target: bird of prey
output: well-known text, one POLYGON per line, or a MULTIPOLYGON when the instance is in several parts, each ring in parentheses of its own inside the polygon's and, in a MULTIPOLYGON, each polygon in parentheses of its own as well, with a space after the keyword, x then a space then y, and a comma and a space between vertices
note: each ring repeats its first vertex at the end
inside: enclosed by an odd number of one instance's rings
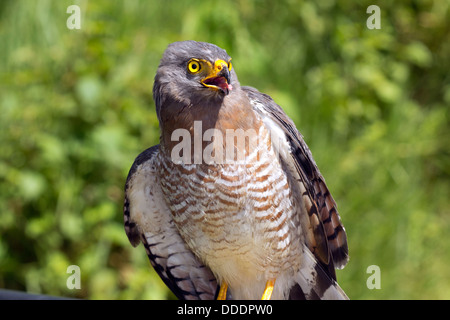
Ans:
POLYGON ((348 299, 336 281, 335 268, 343 268, 348 260, 347 238, 334 201, 306 143, 292 121, 272 98, 251 87, 241 86, 227 52, 213 44, 193 41, 171 43, 164 52, 154 80, 153 95, 160 126, 160 144, 143 151, 135 160, 129 172, 125 187, 124 220, 126 234, 134 247, 142 242, 153 267, 168 287, 179 299, 348 299))

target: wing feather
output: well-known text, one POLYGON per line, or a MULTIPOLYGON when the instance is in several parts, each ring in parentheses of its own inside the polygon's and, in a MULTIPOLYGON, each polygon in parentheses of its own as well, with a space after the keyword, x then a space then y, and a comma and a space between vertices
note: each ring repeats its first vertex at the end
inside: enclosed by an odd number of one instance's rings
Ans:
POLYGON ((126 233, 132 245, 136 246, 142 242, 153 267, 164 282, 179 299, 214 299, 217 289, 217 282, 210 269, 203 265, 186 245, 173 222, 171 214, 163 195, 156 172, 157 168, 156 161, 159 150, 159 144, 146 150, 139 155, 134 162, 129 172, 125 187, 124 216, 124 225, 126 233))
POLYGON ((327 271, 332 278, 336 279, 334 268, 343 268, 348 260, 348 250, 346 234, 337 210, 337 206, 326 185, 325 180, 321 174, 313 158, 310 150, 304 141, 302 136, 296 128, 294 123, 285 113, 280 106, 275 103, 270 96, 262 93, 251 87, 243 87, 249 98, 255 111, 260 114, 267 127, 271 130, 272 142, 278 150, 278 154, 293 177, 292 186, 301 196, 309 217, 309 227, 312 231, 307 239, 307 246, 327 271), (294 181, 298 181, 297 185, 294 181))

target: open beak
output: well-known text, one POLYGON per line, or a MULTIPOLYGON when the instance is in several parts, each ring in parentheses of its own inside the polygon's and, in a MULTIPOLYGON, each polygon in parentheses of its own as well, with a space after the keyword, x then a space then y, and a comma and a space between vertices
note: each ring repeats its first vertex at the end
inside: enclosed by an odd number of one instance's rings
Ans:
POLYGON ((230 71, 228 67, 228 63, 223 60, 217 60, 214 64, 211 74, 201 80, 201 82, 204 86, 215 89, 220 90, 227 95, 232 90, 232 86, 230 83, 230 71))

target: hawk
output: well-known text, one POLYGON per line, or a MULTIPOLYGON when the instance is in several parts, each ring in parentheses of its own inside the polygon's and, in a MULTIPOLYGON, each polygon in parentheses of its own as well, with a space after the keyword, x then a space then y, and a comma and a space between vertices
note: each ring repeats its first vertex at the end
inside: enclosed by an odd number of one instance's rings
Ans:
POLYGON ((336 281, 335 268, 343 268, 348 260, 347 237, 334 201, 308 147, 293 122, 272 99, 254 88, 240 85, 230 57, 226 51, 212 44, 193 41, 171 43, 164 52, 155 76, 153 95, 160 126, 160 144, 143 151, 135 160, 129 172, 125 187, 124 219, 125 231, 132 245, 143 244, 153 267, 165 283, 179 299, 348 299, 336 281))

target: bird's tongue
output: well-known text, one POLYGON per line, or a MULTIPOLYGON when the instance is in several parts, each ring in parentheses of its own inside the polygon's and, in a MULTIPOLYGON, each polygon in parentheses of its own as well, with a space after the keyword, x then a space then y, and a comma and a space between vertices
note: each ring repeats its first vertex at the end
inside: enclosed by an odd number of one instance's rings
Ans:
POLYGON ((232 90, 232 86, 229 84, 225 78, 226 77, 217 77, 218 80, 216 85, 222 89, 223 90, 227 90, 231 91, 232 90))
POLYGON ((224 91, 231 91, 232 89, 232 85, 228 83, 225 77, 216 77, 208 80, 206 83, 210 85, 214 85, 220 88, 224 91))

